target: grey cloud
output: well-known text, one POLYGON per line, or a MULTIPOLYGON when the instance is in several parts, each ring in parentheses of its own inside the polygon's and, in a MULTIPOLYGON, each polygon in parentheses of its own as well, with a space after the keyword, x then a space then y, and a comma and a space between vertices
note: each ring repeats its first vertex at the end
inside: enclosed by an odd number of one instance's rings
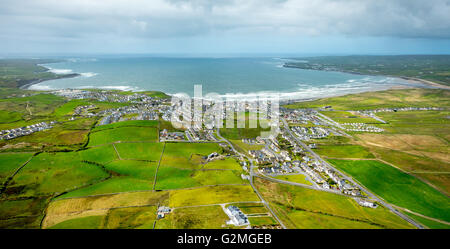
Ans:
POLYGON ((2 0, 0 11, 0 26, 1 36, 5 39, 27 35, 48 36, 53 38, 66 37, 85 39, 92 36, 99 37, 103 35, 143 39, 170 38, 221 34, 228 35, 268 35, 266 34, 301 37, 334 35, 357 36, 384 36, 401 37, 450 38, 450 0, 366 0, 245 0, 154 0, 150 1, 142 0, 84 1, 80 0, 68 1, 46 0, 2 0))

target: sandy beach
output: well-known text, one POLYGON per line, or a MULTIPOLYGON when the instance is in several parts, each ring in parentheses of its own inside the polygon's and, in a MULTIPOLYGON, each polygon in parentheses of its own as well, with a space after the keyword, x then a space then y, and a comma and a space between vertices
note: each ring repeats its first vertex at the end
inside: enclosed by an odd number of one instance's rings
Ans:
POLYGON ((448 86, 433 82, 430 81, 417 78, 407 77, 398 77, 400 78, 408 81, 412 83, 421 83, 426 84, 431 86, 448 90, 450 90, 450 86, 448 86))

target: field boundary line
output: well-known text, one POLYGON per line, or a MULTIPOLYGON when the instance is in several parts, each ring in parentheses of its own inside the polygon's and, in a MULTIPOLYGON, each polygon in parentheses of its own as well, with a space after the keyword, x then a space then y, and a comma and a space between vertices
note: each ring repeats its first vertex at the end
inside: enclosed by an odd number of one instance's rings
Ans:
POLYGON ((166 143, 164 142, 163 148, 158 163, 155 173, 153 184, 153 186, 152 190, 154 191, 156 186, 157 178, 158 171, 161 163, 164 152, 165 151, 166 143))
MULTIPOLYGON (((154 126, 138 125, 122 125, 124 126, 115 127, 103 128, 99 128, 96 130, 92 131, 94 133, 110 130, 124 128, 134 128, 132 127, 139 128, 151 128, 158 129, 158 128, 154 126)), ((117 123, 124 122, 122 121, 118 121, 120 122, 115 122, 117 123)), ((103 125, 98 125, 100 126, 96 126, 96 127, 100 127, 103 125)), ((151 121, 150 119, 149 121, 151 121)), ((113 122, 112 124, 114 124, 113 122)))
POLYGON ((7 187, 10 182, 20 170, 24 167, 37 155, 41 153, 42 152, 39 152, 32 154, 30 158, 15 170, 11 176, 7 178, 7 179, 3 184, 0 189, 0 196, 5 191, 7 187))
POLYGON ((448 222, 435 218, 430 217, 410 210, 399 206, 393 205, 395 207, 409 213, 426 219, 450 226, 450 222, 448 222))
POLYGON ((53 216, 64 216, 74 214, 79 214, 88 211, 99 211, 119 209, 134 208, 142 207, 146 207, 157 206, 157 204, 145 204, 141 205, 136 205, 120 206, 100 208, 89 209, 85 209, 76 211, 62 213, 55 215, 50 215, 53 216))
POLYGON ((115 145, 115 143, 112 144, 112 145, 117 155, 119 160, 123 160, 122 159, 115 145))
POLYGON ((450 174, 450 172, 445 172, 447 171, 442 172, 438 172, 434 171, 436 172, 419 171, 412 171, 409 173, 418 174, 450 174))
MULTIPOLYGON (((390 166, 412 177, 414 177, 431 187, 439 192, 444 195, 448 197, 448 194, 443 190, 433 184, 427 180, 415 174, 422 174, 422 172, 407 171, 393 164, 382 159, 377 157, 372 159, 366 158, 367 159, 362 159, 342 158, 338 158, 324 157, 325 159, 338 160, 359 161, 357 160, 368 161, 378 161, 385 164, 390 166)), ((450 174, 450 172, 431 172, 429 173, 441 174, 450 174)), ((423 173, 427 173, 429 172, 423 172, 423 173)))
POLYGON ((172 207, 173 210, 177 209, 190 208, 202 207, 209 206, 218 206, 234 204, 243 203, 264 203, 261 201, 238 201, 236 202, 217 203, 210 204, 196 205, 185 206, 177 207, 172 207))
MULTIPOLYGON (((154 190, 146 189, 148 190, 136 190, 120 192, 108 193, 92 195, 81 196, 67 197, 55 199, 52 200, 52 202, 60 201, 68 199, 88 198, 95 197, 114 195, 125 194, 129 193, 150 192, 154 192, 154 190)), ((250 184, 217 184, 215 185, 207 185, 199 186, 184 188, 173 189, 157 190, 160 191, 167 191, 184 190, 188 190, 202 188, 209 187, 230 186, 250 186, 250 184)))

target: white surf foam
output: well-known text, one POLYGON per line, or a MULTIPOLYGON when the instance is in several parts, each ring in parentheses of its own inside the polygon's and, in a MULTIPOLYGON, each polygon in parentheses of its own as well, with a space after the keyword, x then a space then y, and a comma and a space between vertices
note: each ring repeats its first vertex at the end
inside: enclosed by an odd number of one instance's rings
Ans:
POLYGON ((45 91, 56 90, 48 85, 45 85, 41 83, 37 84, 35 84, 28 87, 27 89, 32 90, 45 91))
POLYGON ((73 73, 73 70, 69 69, 61 69, 49 68, 49 72, 51 72, 57 74, 68 74, 73 73))
POLYGON ((87 86, 80 86, 75 88, 80 89, 89 89, 93 88, 98 89, 113 90, 130 91, 141 91, 143 90, 139 88, 134 86, 127 86, 123 85, 119 86, 93 86, 89 85, 87 86))
POLYGON ((81 76, 86 77, 88 78, 93 77, 97 75, 98 75, 98 73, 90 72, 86 72, 84 73, 80 73, 81 76))

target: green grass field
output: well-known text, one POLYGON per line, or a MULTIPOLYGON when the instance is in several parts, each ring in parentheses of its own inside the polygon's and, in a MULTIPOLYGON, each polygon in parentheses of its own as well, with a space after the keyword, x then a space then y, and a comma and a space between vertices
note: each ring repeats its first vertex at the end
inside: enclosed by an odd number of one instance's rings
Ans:
POLYGON ((121 128, 108 129, 90 133, 89 146, 95 146, 105 144, 121 141, 121 142, 132 141, 137 142, 135 141, 140 141, 153 142, 157 141, 158 134, 157 133, 157 129, 150 127, 119 127, 121 128))
MULTIPOLYGON (((75 149, 80 148, 87 140, 87 135, 90 131, 86 129, 65 129, 64 124, 58 123, 60 124, 55 124, 53 128, 46 130, 34 133, 26 136, 18 137, 14 139, 6 141, 1 141, 0 145, 7 145, 12 147, 17 148, 16 151, 38 151, 42 150, 42 147, 45 146, 47 150, 60 150, 64 148, 64 146, 68 148, 75 149)), ((35 124, 35 122, 31 122, 23 125, 35 124)), ((49 121, 48 119, 43 121, 49 121)))
POLYGON ((261 136, 261 132, 268 131, 270 130, 268 129, 264 129, 260 127, 256 128, 224 128, 220 129, 220 134, 224 137, 231 140, 239 140, 243 138, 256 138, 257 136, 261 136))
POLYGON ((160 159, 163 147, 163 143, 150 142, 152 143, 118 143, 114 145, 116 148, 121 158, 125 159, 144 160, 158 162, 160 159))
POLYGON ((361 146, 357 145, 319 145, 317 149, 314 149, 315 152, 322 156, 333 158, 375 158, 373 154, 371 153, 365 148, 361 146))
POLYGON ((5 99, 0 99, 0 110, 8 111, 12 111, 22 113, 27 117, 34 116, 51 115, 58 106, 62 105, 65 101, 63 97, 58 96, 51 94, 42 93, 26 97, 11 98, 5 99), (28 110, 26 109, 28 104, 28 110), (31 111, 31 116, 29 111, 31 111))
POLYGON ((107 130, 109 129, 125 127, 155 127, 155 129, 158 125, 158 121, 150 120, 129 120, 127 121, 123 121, 115 123, 105 125, 97 126, 92 130, 94 131, 107 130))
POLYGON ((33 154, 31 153, 3 153, 1 154, 0 155, 0 184, 4 184, 2 183, 9 177, 21 166, 29 159, 31 158, 33 154))
POLYGON ((377 161, 365 161, 333 160, 329 159, 329 162, 352 176, 370 190, 387 201, 393 204, 430 217, 450 221, 450 201, 447 197, 418 179, 399 170, 393 167, 377 161))
POLYGON ((56 116, 59 116, 72 115, 76 107, 90 105, 90 102, 89 102, 85 100, 71 100, 66 103, 62 104, 62 105, 55 109, 53 114, 56 116))
POLYGON ((330 118, 339 123, 382 123, 378 121, 369 117, 359 116, 361 115, 356 115, 346 111, 323 111, 322 114, 330 118))
POLYGON ((254 192, 250 185, 246 186, 225 186, 205 187, 193 189, 185 190, 177 190, 171 191, 169 202, 170 207, 178 207, 198 205, 218 204, 223 203, 232 202, 255 201, 259 201, 258 197, 254 192))
POLYGON ((450 92, 446 90, 436 89, 424 89, 411 89, 391 90, 375 92, 371 92, 352 94, 336 97, 326 98, 312 101, 300 102, 287 105, 284 107, 293 109, 298 108, 316 108, 331 105, 333 109, 346 111, 347 110, 354 110, 375 109, 389 107, 414 107, 435 106, 439 107, 446 106, 450 106, 450 92))
POLYGON ((238 170, 242 170, 241 166, 240 165, 235 159, 231 158, 224 158, 226 159, 214 160, 209 162, 205 164, 204 165, 202 169, 223 169, 238 170))
POLYGON ((43 217, 45 209, 49 200, 49 196, 40 196, 42 197, 37 197, 18 199, 10 199, 12 200, 4 199, 0 200, 0 214, 1 220, 0 225, 0 229, 38 229, 40 226, 40 222, 43 217))
POLYGON ((185 208, 175 209, 172 213, 168 214, 165 218, 157 221, 155 228, 158 229, 218 229, 222 228, 226 226, 226 222, 229 218, 224 212, 221 207, 217 205, 217 206, 194 207, 190 208, 185 208))
POLYGON ((269 217, 250 217, 248 218, 251 225, 252 226, 265 226, 270 225, 268 226, 278 225, 278 223, 274 218, 267 216, 269 217))
POLYGON ((124 208, 110 209, 107 215, 104 220, 103 228, 108 229, 153 229, 153 224, 156 219, 156 214, 157 206, 147 206, 145 207, 136 207, 124 208))
POLYGON ((358 229, 379 229, 383 227, 372 224, 365 222, 329 215, 325 215, 318 213, 314 213, 296 210, 289 210, 286 215, 289 221, 294 221, 291 228, 300 229, 341 229, 345 228, 358 229))
POLYGON ((450 229, 450 225, 448 225, 438 222, 431 220, 409 213, 404 213, 406 214, 413 219, 431 229, 450 229))
POLYGON ((161 165, 185 169, 198 169, 202 167, 201 161, 203 156, 207 156, 211 153, 220 151, 219 145, 215 143, 166 143, 164 154, 162 158, 161 165))
POLYGON ((8 111, 0 110, 0 123, 9 123, 16 122, 22 120, 22 113, 17 112, 13 111, 8 111))
POLYGON ((117 154, 112 145, 106 145, 104 146, 91 148, 86 150, 79 151, 80 157, 84 160, 91 162, 96 162, 101 164, 105 164, 112 161, 116 160, 118 158, 117 154))
POLYGON ((0 217, 2 217, 2 220, 16 217, 21 216, 25 217, 30 216, 37 216, 41 215, 43 210, 44 210, 48 200, 48 196, 43 196, 41 197, 29 198, 10 200, 4 200, 4 199, 0 201, 0 217))
POLYGON ((12 179, 6 190, 8 193, 17 194, 24 196, 38 196, 43 194, 60 193, 89 184, 94 183, 107 177, 107 173, 97 166, 81 162, 78 153, 71 152, 65 153, 43 153, 36 156, 12 179))
POLYGON ((447 109, 446 111, 412 111, 392 112, 378 113, 377 116, 384 120, 389 122, 389 124, 380 125, 381 128, 385 129, 385 133, 392 134, 404 134, 427 135, 437 135, 445 138, 450 131, 450 120, 447 118, 450 114, 450 113, 447 109))
POLYGON ((161 166, 158 171, 157 180, 155 188, 159 190, 186 188, 200 186, 200 184, 192 178, 193 170, 182 169, 171 167, 161 166))
POLYGON ((302 174, 299 174, 295 175, 281 175, 274 177, 281 180, 294 182, 308 185, 312 185, 312 183, 306 179, 306 176, 302 174))
POLYGON ((227 184, 242 184, 247 183, 241 179, 239 171, 229 170, 189 170, 176 168, 172 167, 163 166, 159 168, 157 178, 156 189, 174 189, 185 188, 208 185, 227 184))
POLYGON ((153 179, 144 180, 131 177, 122 176, 124 177, 115 177, 89 186, 72 191, 58 197, 58 199, 64 198, 75 197, 79 197, 95 195, 107 194, 133 191, 152 190, 153 186, 153 179))
POLYGON ((242 142, 242 140, 236 139, 234 140, 230 140, 230 142, 232 142, 236 149, 237 150, 244 154, 248 155, 248 151, 251 150, 260 150, 265 147, 263 146, 265 145, 259 145, 257 144, 253 145, 242 142))
POLYGON ((240 208, 241 211, 247 215, 256 214, 262 214, 269 213, 269 212, 262 203, 237 203, 232 205, 240 208))
POLYGON ((104 218, 104 216, 88 216, 86 217, 76 218, 64 221, 53 226, 49 227, 49 229, 100 229, 102 226, 102 222, 104 218))
POLYGON ((156 171, 157 163, 144 161, 128 160, 118 160, 109 163, 105 165, 105 168, 123 176, 130 176, 135 178, 149 181, 153 181, 154 177, 156 171))
POLYGON ((415 228, 388 210, 380 206, 375 209, 362 207, 357 204, 352 198, 331 193, 303 188, 295 186, 271 182, 257 178, 255 184, 265 198, 275 210, 287 227, 292 228, 304 228, 311 226, 314 228, 408 228, 415 228))

